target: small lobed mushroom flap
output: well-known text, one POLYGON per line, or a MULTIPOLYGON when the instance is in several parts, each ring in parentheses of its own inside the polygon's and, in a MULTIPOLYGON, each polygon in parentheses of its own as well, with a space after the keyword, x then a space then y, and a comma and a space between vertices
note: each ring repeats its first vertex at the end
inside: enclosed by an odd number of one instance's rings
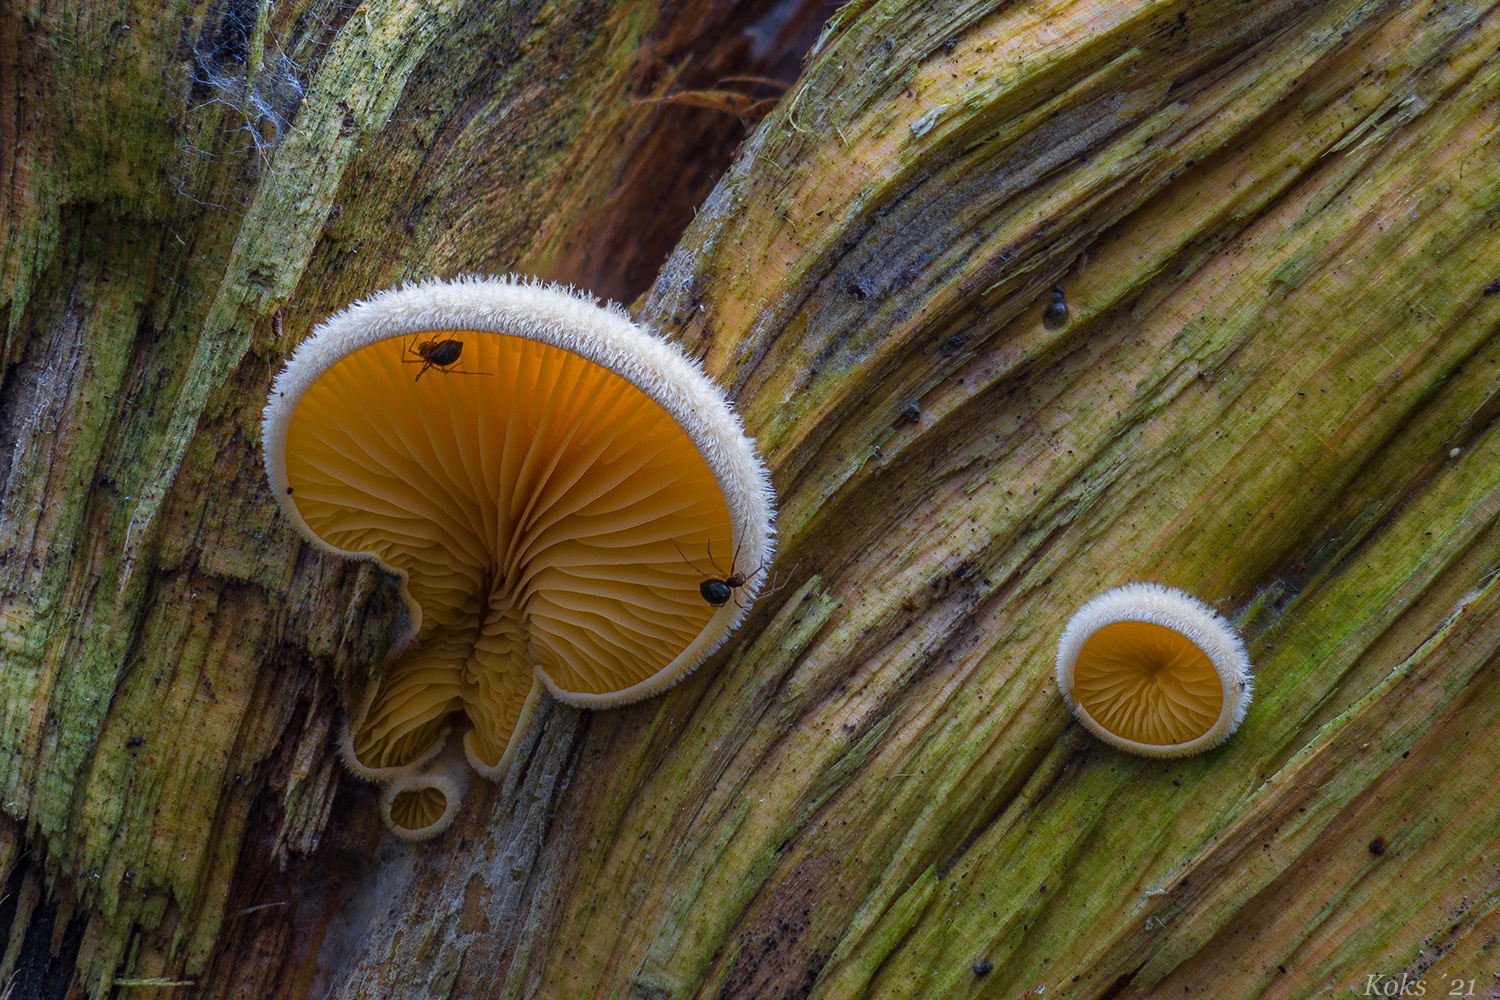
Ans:
POLYGON ((1061 639, 1057 659, 1057 683, 1070 708, 1085 727, 1110 744, 1145 756, 1176 757, 1201 752, 1221 743, 1240 726, 1252 695, 1251 667, 1242 642, 1229 623, 1202 602, 1181 591, 1155 584, 1135 583, 1108 591, 1087 602, 1071 619, 1061 639))
POLYGON ((467 787, 468 769, 461 754, 450 747, 419 771, 399 776, 387 782, 380 798, 382 816, 388 828, 404 840, 417 841, 428 839, 446 830, 455 819, 467 787))
POLYGON ((704 660, 741 620, 764 579, 773 551, 772 496, 765 468, 718 388, 674 346, 633 325, 626 316, 554 287, 490 279, 427 283, 378 295, 331 318, 300 346, 273 388, 263 426, 268 479, 290 520, 314 545, 342 554, 373 558, 400 575, 417 630, 418 651, 380 677, 345 739, 345 756, 353 769, 373 779, 412 774, 435 752, 449 723, 470 728, 463 745, 472 764, 492 777, 501 772, 544 687, 573 704, 601 708, 646 697, 673 684, 704 660))
POLYGON ((418 645, 414 653, 387 668, 367 692, 363 704, 345 731, 341 747, 346 765, 362 777, 378 781, 413 773, 438 753, 451 727, 451 716, 463 708, 463 662, 468 656, 471 643, 463 633, 437 632, 418 645))

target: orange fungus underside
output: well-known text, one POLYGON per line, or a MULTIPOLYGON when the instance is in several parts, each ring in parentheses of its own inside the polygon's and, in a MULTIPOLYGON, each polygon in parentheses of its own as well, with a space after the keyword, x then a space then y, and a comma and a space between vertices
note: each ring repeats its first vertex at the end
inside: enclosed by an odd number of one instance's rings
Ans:
POLYGON ((1074 673, 1072 696, 1101 727, 1123 738, 1144 744, 1169 745, 1191 741, 1210 730, 1218 718, 1224 701, 1222 682, 1208 656, 1187 637, 1167 627, 1150 623, 1130 621, 1103 626, 1088 639, 1078 657, 1074 673))
POLYGON ((400 767, 426 751, 448 721, 474 725, 473 750, 490 765, 501 760, 533 685, 532 668, 540 664, 562 690, 598 694, 621 690, 655 675, 701 633, 714 611, 698 591, 707 569, 729 570, 733 535, 725 500, 702 456, 669 414, 631 383, 598 364, 557 347, 496 333, 443 332, 380 341, 339 360, 300 399, 288 429, 286 470, 296 508, 313 532, 340 550, 371 553, 408 576, 408 590, 424 615, 416 653, 387 668, 368 711, 353 735, 354 753, 370 767, 400 767), (420 347, 451 339, 463 344, 455 363, 427 367, 420 347))

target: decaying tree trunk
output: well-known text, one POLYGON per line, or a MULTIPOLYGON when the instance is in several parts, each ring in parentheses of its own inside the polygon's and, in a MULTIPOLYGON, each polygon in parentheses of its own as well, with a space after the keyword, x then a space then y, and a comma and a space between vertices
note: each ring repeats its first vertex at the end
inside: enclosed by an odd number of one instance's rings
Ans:
POLYGON ((1161 997, 1310 997, 1423 978, 1427 995, 1500 993, 1500 531, 1500 10, 1483 2, 884 2, 698 5, 229 0, 176 8, 6 6, 0 34, 0 303, 7 302, 0 408, 0 870, 0 967, 16 997, 1161 997), (503 786, 475 782, 454 830, 411 849, 381 834, 371 789, 339 774, 330 737, 393 641, 394 581, 308 550, 281 521, 261 479, 257 417, 272 373, 313 323, 354 298, 411 277, 514 269, 573 281, 637 303, 638 318, 682 342, 736 398, 780 491, 781 570, 792 575, 720 655, 667 695, 622 711, 544 710, 503 786), (1257 699, 1241 732, 1210 754, 1166 763, 1107 751, 1075 726, 1049 677, 1061 623, 1099 589, 1141 578, 1188 588, 1238 621, 1256 662, 1257 699), (791 77, 802 72, 761 124, 656 100, 742 75, 791 77), (1063 290, 1067 321, 1042 322, 1054 286, 1063 290))

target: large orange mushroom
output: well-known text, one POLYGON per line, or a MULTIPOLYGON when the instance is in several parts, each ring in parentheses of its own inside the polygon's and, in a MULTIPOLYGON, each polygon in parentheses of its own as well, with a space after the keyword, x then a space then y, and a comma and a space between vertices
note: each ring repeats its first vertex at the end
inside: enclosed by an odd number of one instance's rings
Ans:
POLYGON ((503 773, 545 689, 569 704, 599 709, 644 699, 673 685, 703 661, 743 618, 766 576, 774 545, 772 494, 766 470, 721 392, 680 349, 638 327, 619 308, 604 308, 555 286, 496 279, 433 281, 376 295, 333 316, 300 345, 273 387, 263 418, 264 453, 270 485, 295 528, 322 550, 375 560, 401 577, 413 625, 414 648, 382 671, 352 716, 342 746, 350 769, 388 785, 383 810, 393 830, 413 839, 437 833, 451 821, 461 785, 440 753, 450 732, 462 731, 462 750, 472 768, 493 779, 503 773))

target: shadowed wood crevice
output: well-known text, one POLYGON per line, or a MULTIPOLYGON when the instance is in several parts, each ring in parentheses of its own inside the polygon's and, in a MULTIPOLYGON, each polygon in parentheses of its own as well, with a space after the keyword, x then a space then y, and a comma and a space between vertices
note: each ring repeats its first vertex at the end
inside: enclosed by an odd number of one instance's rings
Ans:
POLYGON ((822 23, 839 6, 826 0, 800 0, 790 3, 688 3, 666 7, 634 72, 630 90, 642 104, 633 132, 622 139, 627 149, 601 203, 588 209, 588 231, 561 231, 549 241, 549 258, 538 263, 544 272, 603 296, 631 302, 650 286, 660 265, 728 164, 753 123, 725 111, 656 102, 673 95, 746 91, 766 94, 761 103, 773 106, 781 91, 777 85, 735 83, 757 78, 791 84, 822 23))

